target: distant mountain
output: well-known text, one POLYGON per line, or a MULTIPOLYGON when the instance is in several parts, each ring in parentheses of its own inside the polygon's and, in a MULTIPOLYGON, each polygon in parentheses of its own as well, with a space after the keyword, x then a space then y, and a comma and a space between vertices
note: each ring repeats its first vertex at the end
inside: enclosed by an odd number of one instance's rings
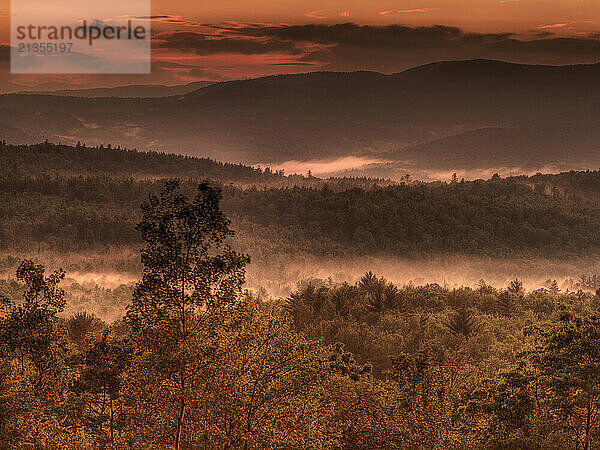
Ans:
POLYGON ((28 93, 35 94, 46 94, 64 96, 85 97, 89 98, 108 97, 133 98, 142 98, 163 97, 183 95, 213 84, 213 82, 207 81, 198 81, 186 84, 173 86, 157 85, 133 85, 105 88, 73 89, 29 91, 28 93))
POLYGON ((547 173, 556 173, 568 170, 581 170, 600 167, 600 128, 596 125, 584 122, 580 123, 553 123, 524 127, 490 127, 472 130, 394 151, 382 156, 383 161, 355 168, 318 174, 321 176, 374 177, 398 180, 407 174, 418 180, 428 181, 436 179, 448 180, 454 172, 467 179, 488 178, 495 173, 506 176, 524 173, 532 174, 541 171, 547 173))
POLYGON ((591 121, 582 118, 580 122, 551 122, 521 127, 497 127, 477 129, 406 148, 392 155, 422 168, 429 166, 448 169, 459 167, 467 169, 489 167, 514 167, 533 168, 548 164, 554 164, 565 168, 570 163, 588 160, 596 165, 600 165, 600 128, 591 121))
POLYGON ((437 62, 409 69, 393 76, 406 80, 434 81, 438 82, 443 81, 454 83, 473 84, 486 84, 490 86, 505 85, 532 86, 538 88, 544 85, 563 85, 567 83, 595 83, 600 72, 600 64, 585 64, 562 66, 534 65, 518 64, 493 60, 479 59, 478 60, 437 62))
POLYGON ((290 160, 329 160, 351 155, 398 162, 412 169, 458 169, 462 167, 489 167, 508 164, 514 167, 539 167, 561 161, 600 166, 600 116, 600 64, 571 66, 529 66, 484 60, 433 63, 390 76, 371 72, 287 75, 218 83, 175 97, 137 99, 60 97, 43 95, 0 95, 0 130, 11 126, 13 141, 22 142, 37 137, 71 143, 80 140, 89 144, 114 143, 145 149, 163 150, 245 163, 279 163, 290 160), (14 128, 23 130, 22 137, 15 135, 14 128))
POLYGON ((77 89, 81 86, 74 83, 60 82, 45 82, 32 86, 21 84, 12 81, 8 81, 2 84, 0 92, 3 94, 16 93, 26 93, 34 91, 41 92, 48 92, 58 90, 77 89))

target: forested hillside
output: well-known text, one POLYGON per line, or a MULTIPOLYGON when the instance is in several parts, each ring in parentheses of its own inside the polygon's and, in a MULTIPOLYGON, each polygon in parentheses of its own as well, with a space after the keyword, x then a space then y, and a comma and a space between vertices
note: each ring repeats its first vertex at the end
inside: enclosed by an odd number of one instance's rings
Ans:
MULTIPOLYGON (((5 176, 14 176, 21 175, 37 177, 50 176, 70 177, 75 176, 107 176, 121 179, 152 180, 171 177, 186 179, 212 179, 224 184, 234 184, 238 186, 257 186, 290 187, 295 186, 320 187, 325 184, 321 179, 297 174, 285 174, 285 170, 272 170, 268 167, 263 168, 217 161, 213 159, 150 151, 138 151, 134 149, 123 149, 119 146, 103 145, 91 147, 81 143, 73 146, 45 142, 31 145, 12 145, 0 140, 0 175, 5 176)), ((338 191, 354 187, 368 188, 399 184, 393 181, 379 178, 347 177, 343 178, 328 178, 327 184, 338 191)))
MULTIPOLYGON (((249 256, 224 245, 234 232, 220 207, 221 191, 210 183, 201 183, 190 200, 175 180, 148 197, 136 219, 143 269, 140 281, 130 290, 112 291, 113 297, 126 303, 123 317, 109 325, 90 313, 65 314, 66 307, 80 298, 62 290, 66 275, 62 270, 48 273, 44 266, 28 259, 18 263, 15 282, 0 282, 0 446, 10 448, 36 447, 43 448, 315 448, 332 449, 419 448, 594 448, 600 437, 598 389, 599 378, 600 292, 562 292, 554 279, 545 288, 527 292, 517 278, 504 287, 493 287, 482 281, 474 288, 450 288, 436 284, 398 286, 368 271, 356 284, 317 280, 302 285, 285 299, 267 302, 243 289, 249 256)), ((503 181, 518 194, 523 187, 503 181)))
POLYGON ((472 285, 480 278, 502 284, 519 275, 529 288, 540 287, 549 277, 556 278, 565 290, 583 275, 591 277, 600 272, 594 261, 600 250, 600 172, 594 171, 490 179, 470 182, 398 183, 366 179, 323 179, 285 174, 200 159, 116 149, 60 146, 45 143, 34 146, 0 146, 0 269, 1 276, 10 278, 23 256, 35 258, 53 268, 64 267, 71 275, 67 291, 76 301, 69 303, 68 311, 92 310, 107 320, 114 320, 124 312, 124 296, 142 269, 138 256, 142 242, 134 227, 140 216, 139 204, 164 185, 165 178, 181 178, 182 190, 190 195, 202 179, 211 178, 223 186, 223 209, 231 219, 236 233, 230 244, 254 256, 248 271, 247 286, 268 296, 286 296, 304 278, 332 276, 336 282, 353 281, 365 271, 376 269, 398 283, 420 280, 472 285))
MULTIPOLYGON (((344 188, 340 180, 320 181, 313 187, 271 188, 243 188, 233 185, 225 186, 223 208, 232 218, 238 230, 238 244, 262 247, 265 242, 276 253, 306 252, 317 255, 350 255, 373 254, 399 256, 436 253, 559 256, 591 255, 600 252, 600 210, 597 206, 599 172, 583 172, 553 176, 522 177, 484 181, 386 186, 372 186, 368 189, 344 188)), ((0 244, 3 249, 18 248, 53 247, 65 250, 82 250, 113 246, 139 246, 139 239, 133 225, 138 218, 137 206, 149 192, 156 192, 162 184, 160 177, 147 175, 159 170, 155 163, 136 177, 124 175, 126 164, 95 161, 93 157, 82 161, 57 159, 33 168, 42 159, 36 158, 14 170, 3 170, 0 179, 0 244), (99 176, 73 174, 96 164, 107 173, 99 176), (119 176, 110 175, 112 167, 119 176), (31 175, 36 169, 41 175, 31 175)), ((190 166, 204 164, 208 167, 189 170, 191 174, 202 173, 201 179, 212 176, 234 177, 238 171, 242 180, 280 178, 292 183, 283 177, 240 166, 221 165, 208 161, 191 161, 190 166)), ((199 178, 187 177, 182 187, 189 193, 199 178)), ((116 151, 119 158, 138 158, 139 154, 116 151)), ((164 171, 181 173, 180 169, 167 167, 164 171)), ((148 155, 149 159, 165 157, 160 155, 148 155)))
POLYGON ((139 152, 134 150, 108 146, 86 147, 84 143, 76 146, 58 145, 47 142, 35 145, 10 145, 3 141, 0 145, 0 173, 14 175, 20 174, 31 175, 107 175, 117 177, 139 177, 143 178, 162 177, 211 178, 224 182, 248 182, 252 183, 273 181, 275 177, 281 175, 239 164, 222 163, 208 158, 202 158, 155 152, 139 152))

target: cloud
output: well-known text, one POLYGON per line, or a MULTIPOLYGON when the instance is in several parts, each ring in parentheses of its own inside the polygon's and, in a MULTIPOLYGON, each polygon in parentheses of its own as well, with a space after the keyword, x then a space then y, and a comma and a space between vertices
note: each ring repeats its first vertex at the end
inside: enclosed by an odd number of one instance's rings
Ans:
MULTIPOLYGON (((317 70, 348 71, 369 70, 387 73, 395 73, 415 66, 444 60, 491 59, 523 63, 548 64, 572 64, 600 61, 600 33, 581 34, 569 37, 563 31, 571 29, 562 23, 544 24, 524 34, 502 33, 468 33, 457 27, 436 25, 424 27, 359 25, 352 23, 327 24, 314 22, 302 25, 226 22, 219 24, 200 24, 176 15, 157 14, 139 17, 162 25, 162 30, 153 34, 153 71, 149 76, 90 77, 81 80, 91 86, 146 83, 161 84, 177 84, 197 79, 220 81, 228 79, 317 70), (198 27, 182 31, 184 25, 198 27)), ((30 79, 9 76, 10 46, 0 44, 0 81, 7 79, 19 82, 30 79)), ((337 10, 319 10, 309 12, 315 16, 339 20, 340 14, 350 12, 341 8, 337 10)), ((418 9, 380 11, 381 15, 421 14, 418 9)))
POLYGON ((312 66, 316 65, 314 63, 304 62, 285 62, 281 63, 274 63, 271 65, 278 66, 312 66))
POLYGON ((264 27, 260 28, 252 27, 237 29, 238 34, 257 37, 270 37, 288 41, 299 41, 326 44, 335 44, 395 48, 428 43, 450 41, 460 38, 463 34, 459 28, 445 26, 417 27, 410 27, 397 25, 385 26, 362 26, 351 23, 328 25, 314 24, 264 27))
POLYGON ((390 10, 386 10, 378 12, 379 15, 385 16, 393 14, 419 14, 428 12, 431 8, 421 8, 423 9, 419 9, 397 10, 398 11, 390 10))
POLYGON ((556 23, 554 24, 539 25, 535 28, 540 29, 546 29, 559 28, 564 27, 569 25, 569 23, 556 23))
POLYGON ((191 78, 198 80, 223 81, 228 81, 230 78, 203 68, 193 68, 186 74, 191 78))
POLYGON ((328 14, 326 10, 314 10, 316 11, 311 11, 304 14, 305 17, 317 19, 326 19, 328 18, 328 14))
MULTIPOLYGON (((235 55, 263 55, 280 60, 264 60, 269 67, 312 65, 319 69, 339 71, 372 70, 387 73, 398 72, 417 65, 444 60, 477 59, 496 59, 524 63, 555 64, 569 64, 591 62, 600 59, 600 40, 592 34, 573 37, 557 36, 551 33, 559 24, 542 25, 529 33, 519 35, 511 33, 468 33, 457 27, 439 25, 415 27, 399 25, 378 26, 349 23, 330 24, 278 25, 254 23, 250 24, 232 22, 210 26, 206 33, 194 32, 162 32, 155 36, 155 49, 192 51, 201 56, 230 54, 235 55)), ((317 16, 335 14, 324 9, 310 12, 317 16)), ((414 10, 389 11, 395 14, 417 12, 414 10)))
POLYGON ((152 22, 159 23, 174 25, 181 25, 193 27, 199 27, 203 25, 195 21, 191 21, 186 19, 179 15, 163 14, 162 15, 136 16, 135 19, 142 20, 147 20, 152 22))
POLYGON ((277 40, 305 50, 298 61, 320 64, 324 70, 350 71, 355 70, 374 70, 388 73, 400 71, 413 66, 437 61, 459 59, 496 59, 524 63, 549 64, 567 64, 595 62, 600 58, 600 40, 594 35, 571 37, 557 37, 550 32, 550 28, 540 28, 536 34, 517 35, 512 33, 468 33, 456 27, 439 25, 424 27, 411 27, 399 25, 382 26, 358 25, 353 23, 332 24, 249 26, 239 26, 228 30, 240 38, 253 38, 277 40), (311 51, 310 44, 316 45, 311 51))
POLYGON ((191 32, 175 32, 171 33, 162 33, 155 36, 154 43, 155 48, 163 48, 183 50, 192 50, 199 55, 209 55, 223 53, 234 53, 247 55, 271 53, 280 53, 292 55, 296 55, 301 53, 292 42, 275 39, 266 38, 260 39, 247 36, 234 38, 210 35, 191 32))

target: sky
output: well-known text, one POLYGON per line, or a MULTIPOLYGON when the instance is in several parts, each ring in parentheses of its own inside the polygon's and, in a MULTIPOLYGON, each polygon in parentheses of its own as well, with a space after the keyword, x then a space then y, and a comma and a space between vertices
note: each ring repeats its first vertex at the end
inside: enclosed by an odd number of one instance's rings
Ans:
POLYGON ((197 2, 180 0, 153 0, 151 22, 153 32, 152 74, 146 75, 10 75, 9 70, 10 1, 3 0, 0 14, 0 91, 7 92, 21 89, 112 86, 128 84, 180 84, 200 80, 222 81, 276 74, 329 70, 340 71, 371 70, 386 73, 395 73, 417 65, 444 60, 487 58, 523 63, 548 64, 592 63, 600 61, 600 0, 338 0, 206 0, 197 2))

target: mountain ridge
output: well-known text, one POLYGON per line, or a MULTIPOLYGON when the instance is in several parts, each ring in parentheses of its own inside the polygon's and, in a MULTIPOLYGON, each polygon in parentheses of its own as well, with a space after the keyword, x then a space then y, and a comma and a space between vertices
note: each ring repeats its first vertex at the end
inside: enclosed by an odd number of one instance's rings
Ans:
MULTIPOLYGON (((36 138, 71 143, 81 140, 93 145, 113 143, 139 148, 210 157, 231 162, 276 164, 291 160, 329 160, 349 156, 404 160, 408 149, 418 146, 420 153, 433 156, 426 161, 434 166, 438 140, 488 128, 520 129, 521 133, 515 164, 548 164, 568 146, 578 161, 593 156, 589 162, 596 165, 596 150, 586 155, 586 147, 597 135, 586 131, 600 128, 600 64, 564 66, 523 65, 491 60, 468 60, 434 63, 395 74, 371 72, 313 72, 216 83, 180 96, 136 99, 110 98, 85 98, 11 94, 0 96, 0 130, 5 129, 18 140, 20 130, 30 140, 36 138), (570 136, 573 142, 551 142, 547 159, 538 147, 540 130, 560 129, 572 125, 583 131, 570 136)), ((479 153, 485 154, 485 146, 498 148, 511 143, 481 140, 479 153)))

